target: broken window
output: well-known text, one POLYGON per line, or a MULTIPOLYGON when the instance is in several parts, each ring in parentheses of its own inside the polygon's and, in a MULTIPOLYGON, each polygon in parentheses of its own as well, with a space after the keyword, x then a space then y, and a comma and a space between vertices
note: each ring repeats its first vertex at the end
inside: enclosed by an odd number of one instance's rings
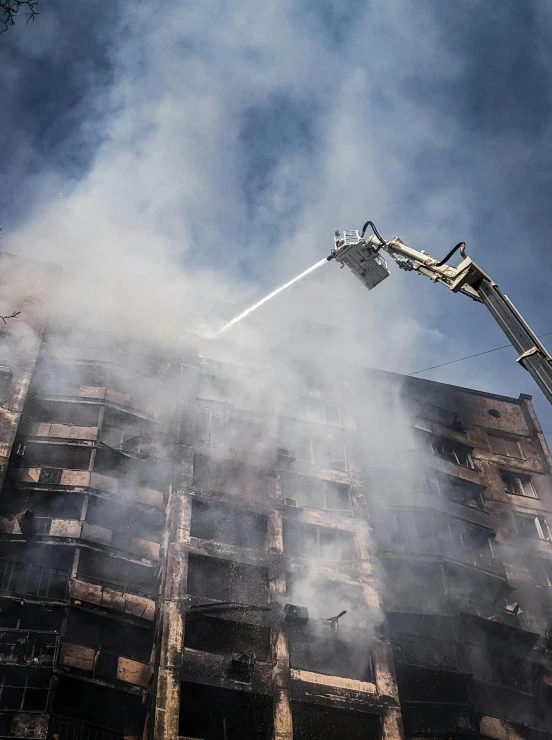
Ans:
POLYGON ((488 436, 491 449, 494 454, 516 458, 524 458, 521 449, 520 441, 512 437, 507 437, 489 433, 488 436))
POLYGON ((88 470, 90 465, 91 451, 90 447, 71 445, 62 445, 36 442, 25 445, 20 452, 18 459, 18 466, 28 468, 50 468, 80 470, 88 470))
POLYGON ((4 405, 8 400, 11 387, 12 379, 12 373, 5 368, 0 367, 0 405, 4 405))
POLYGON ((538 675, 539 670, 539 666, 512 655, 505 656, 489 652, 486 655, 486 666, 485 670, 487 674, 486 678, 494 683, 509 687, 521 692, 532 693, 533 685, 538 675))
POLYGON ((318 478, 281 473, 280 482, 283 498, 295 501, 299 506, 316 508, 336 511, 351 512, 351 502, 349 486, 318 478))
POLYGON ((428 420, 433 421, 453 429, 459 429, 461 426, 458 413, 435 405, 430 403, 424 403, 420 408, 418 412, 420 417, 428 420))
POLYGON ((373 619, 362 587, 346 582, 322 578, 310 572, 303 573, 286 573, 286 600, 290 603, 306 607, 309 611, 310 618, 328 620, 345 610, 347 614, 343 616, 343 624, 347 627, 359 628, 367 624, 373 624, 373 619))
POLYGON ((341 638, 335 633, 330 624, 319 626, 294 624, 288 626, 287 633, 291 667, 328 675, 332 675, 369 682, 374 682, 372 661, 369 649, 364 645, 341 638))
POLYGON ((86 549, 81 549, 78 567, 77 577, 86 580, 104 585, 113 586, 119 590, 126 590, 147 595, 154 595, 157 590, 157 580, 154 568, 86 549))
POLYGON ((165 490, 168 485, 171 473, 171 466, 162 460, 152 459, 146 461, 139 459, 124 451, 105 447, 97 449, 94 464, 94 472, 110 477, 118 478, 120 482, 119 492, 123 494, 127 493, 133 495, 135 486, 140 486, 161 491, 165 490))
POLYGON ((552 586, 552 562, 542 560, 539 564, 540 567, 537 578, 539 582, 540 582, 547 586, 552 586))
POLYGON ((141 696, 110 688, 87 681, 81 681, 76 676, 67 677, 60 674, 55 694, 52 721, 52 737, 62 740, 123 740, 123 738, 142 737, 144 721, 145 706, 141 696))
POLYGON ((435 455, 443 459, 461 466, 473 469, 474 465, 471 454, 473 448, 467 446, 461 443, 442 437, 433 437, 431 440, 431 447, 435 455))
POLYGON ((345 740, 378 740, 381 736, 380 716, 354 711, 349 708, 336 708, 308 702, 292 701, 293 736, 294 740, 345 740))
POLYGON ((267 486, 266 481, 258 470, 246 464, 231 460, 216 459, 208 456, 196 454, 194 458, 193 486, 204 491, 223 491, 229 493, 236 493, 256 495, 264 493, 267 486))
POLYGON ((85 426, 90 426, 94 427, 98 425, 100 406, 95 404, 89 403, 88 404, 56 401, 48 401, 42 400, 36 402, 31 411, 33 420, 40 422, 66 425, 85 426))
POLYGON ((349 531, 317 526, 289 519, 284 519, 283 525, 284 547, 287 554, 294 556, 306 558, 314 558, 331 561, 347 561, 355 559, 355 547, 354 534, 349 531))
POLYGON ((33 630, 43 630, 52 632, 56 632, 60 630, 63 616, 63 609, 57 606, 43 603, 39 604, 28 603, 8 598, 0 599, 0 627, 12 629, 33 630))
POLYGON ((431 471, 426 474, 426 483, 429 493, 441 496, 452 502, 483 511, 485 510, 483 495, 484 487, 472 482, 451 475, 445 474, 435 471, 431 471))
POLYGON ((198 392, 198 398, 214 400, 228 400, 232 391, 232 387, 235 382, 232 378, 217 374, 204 373, 200 377, 198 392))
POLYGON ((422 613, 432 612, 441 607, 444 596, 443 585, 439 568, 430 563, 417 562, 389 559, 385 564, 386 580, 386 599, 388 600, 389 608, 395 611, 405 611, 410 610, 422 613))
POLYGON ((160 511, 142 509, 135 506, 128 506, 96 496, 90 496, 86 514, 86 521, 91 524, 100 526, 136 537, 159 543, 160 542, 165 521, 164 513, 160 511))
POLYGON ((343 434, 339 429, 328 430, 324 431, 320 428, 314 428, 310 431, 305 430, 305 426, 289 419, 282 419, 280 425, 280 433, 281 447, 289 451, 290 455, 299 462, 339 471, 346 472, 348 467, 343 434))
POLYGON ((219 503, 206 503, 196 499, 192 501, 191 536, 221 542, 240 547, 254 548, 260 550, 265 548, 267 529, 267 516, 219 503))
POLYGON ((150 629, 127 623, 123 624, 116 620, 109 617, 77 609, 72 609, 69 614, 64 636, 64 640, 70 643, 85 646, 123 656, 139 662, 145 663, 149 662, 152 644, 150 629))
POLYGON ((519 473, 514 473, 500 469, 500 474, 504 484, 506 492, 512 494, 534 498, 538 498, 530 475, 519 473))
POLYGON ((455 643, 444 642, 422 636, 403 633, 396 633, 393 637, 393 655, 396 662, 448 670, 458 670, 458 657, 455 643))
POLYGON ((43 491, 37 492, 25 491, 16 496, 5 496, 0 499, 0 517, 11 517, 31 512, 35 519, 47 518, 70 519, 80 519, 84 495, 79 493, 62 494, 58 492, 43 491))
POLYGON ((44 669, 28 670, 28 668, 11 666, 2 666, 0 670, 0 709, 15 711, 45 711, 47 707, 51 680, 51 670, 44 669))
POLYGON ((402 709, 402 713, 405 735, 409 737, 429 735, 439 737, 455 737, 467 735, 478 735, 478 723, 471 708, 464 708, 456 706, 442 705, 435 703, 429 704, 412 702, 404 705, 402 709))
POLYGON ((310 422, 319 423, 323 423, 338 426, 341 424, 341 418, 340 409, 337 403, 333 400, 309 397, 303 397, 297 406, 290 410, 290 415, 295 416, 299 416, 310 422))
POLYGON ((396 669, 397 681, 401 700, 416 702, 444 702, 467 703, 469 699, 469 685, 471 676, 467 674, 450 672, 400 663, 396 663, 396 669))
POLYGON ((273 727, 273 704, 272 697, 249 692, 215 687, 197 683, 181 683, 179 736, 201 740, 262 740, 272 737, 273 727))
POLYGON ((248 565, 231 561, 194 554, 190 554, 188 570, 188 593, 192 595, 217 600, 248 604, 266 604, 269 596, 268 583, 268 570, 264 567, 248 565))
MULTIPOLYGON (((444 519, 443 526, 439 528, 439 533, 445 544, 451 544, 473 553, 492 556, 491 539, 491 534, 489 529, 456 519, 444 519)), ((454 549, 449 553, 454 559, 454 549)))
POLYGON ((552 538, 551 530, 546 519, 543 515, 525 514, 515 513, 514 518, 517 528, 519 536, 527 538, 546 540, 550 541, 552 538))
POLYGON ((220 618, 192 611, 187 613, 184 634, 184 647, 220 654, 245 653, 254 653, 257 661, 269 661, 271 653, 271 631, 269 626, 263 626, 220 618))

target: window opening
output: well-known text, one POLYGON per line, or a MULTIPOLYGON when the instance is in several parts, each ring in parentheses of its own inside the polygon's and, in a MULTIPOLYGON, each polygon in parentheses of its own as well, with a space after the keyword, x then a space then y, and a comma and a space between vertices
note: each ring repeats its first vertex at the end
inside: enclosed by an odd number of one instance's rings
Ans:
POLYGON ((265 547, 267 533, 268 519, 266 515, 259 514, 223 504, 202 502, 196 499, 192 503, 191 536, 225 543, 236 546, 260 550, 265 547))
POLYGON ((443 459, 461 466, 473 469, 474 465, 471 453, 472 448, 462 444, 446 438, 432 438, 431 445, 434 454, 443 459))
POLYGON ((208 652, 222 654, 245 653, 254 653, 257 661, 269 661, 271 653, 271 632, 270 627, 256 625, 248 623, 213 617, 197 614, 187 613, 184 637, 185 647, 208 652))
POLYGON ((542 515, 528 515, 515 513, 514 516, 519 536, 526 538, 539 539, 548 541, 552 540, 552 535, 546 518, 542 515))
POLYGON ((283 498, 295 499, 300 506, 337 511, 350 512, 351 508, 351 500, 349 486, 318 478, 294 475, 283 473, 280 477, 281 490, 283 498))
POLYGON ((307 558, 313 557, 321 560, 334 561, 349 561, 355 559, 355 547, 354 534, 349 531, 316 526, 289 519, 284 519, 283 525, 284 545, 285 551, 292 556, 307 558))
POLYGON ((179 735, 200 740, 259 740, 272 737, 273 727, 273 704, 272 697, 249 692, 208 686, 196 683, 181 683, 179 735))
POLYGON ((291 667, 328 675, 334 675, 369 682, 374 682, 374 676, 371 656, 367 647, 335 636, 330 626, 325 626, 317 632, 318 624, 315 628, 308 625, 289 625, 287 631, 291 667))
POLYGON ((197 596, 224 601, 231 601, 243 604, 266 604, 269 598, 268 581, 268 568, 248 565, 231 561, 194 554, 189 554, 188 579, 188 593, 197 596))
POLYGON ((483 511, 485 510, 483 495, 484 488, 475 483, 453 476, 439 473, 435 471, 426 472, 426 484, 429 494, 438 495, 454 503, 466 506, 483 511))

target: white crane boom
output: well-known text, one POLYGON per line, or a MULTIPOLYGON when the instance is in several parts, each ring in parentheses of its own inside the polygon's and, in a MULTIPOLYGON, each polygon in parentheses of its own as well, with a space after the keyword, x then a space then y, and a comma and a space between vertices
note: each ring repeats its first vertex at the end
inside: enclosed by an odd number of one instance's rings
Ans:
POLYGON ((495 282, 465 254, 465 244, 461 242, 455 246, 443 260, 438 261, 423 251, 418 251, 409 247, 397 237, 385 242, 380 236, 372 222, 366 222, 362 230, 335 231, 334 248, 327 259, 334 259, 343 266, 347 265, 361 282, 370 290, 390 275, 387 264, 380 253, 383 249, 402 269, 424 275, 434 282, 441 282, 454 292, 461 293, 486 306, 518 353, 517 361, 531 374, 550 403, 552 403, 552 357, 508 298, 499 289, 495 282), (457 267, 448 266, 447 261, 459 250, 462 260, 457 267), (368 225, 374 230, 374 235, 364 238, 368 225))

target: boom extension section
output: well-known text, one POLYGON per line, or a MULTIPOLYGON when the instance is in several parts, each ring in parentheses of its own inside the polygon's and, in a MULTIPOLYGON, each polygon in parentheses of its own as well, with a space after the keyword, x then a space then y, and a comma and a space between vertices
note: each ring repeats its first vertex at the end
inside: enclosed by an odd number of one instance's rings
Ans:
POLYGON ((476 301, 484 304, 518 353, 517 361, 531 374, 550 403, 552 403, 552 358, 507 296, 502 293, 494 281, 465 254, 465 243, 460 243, 440 262, 423 251, 418 251, 409 247, 397 237, 389 241, 382 240, 372 223, 368 221, 362 231, 336 231, 334 248, 327 260, 335 259, 342 266, 347 265, 368 289, 372 289, 390 274, 386 262, 380 254, 382 250, 394 260, 400 269, 426 276, 434 282, 440 282, 456 293, 462 293, 476 301), (457 267, 448 266, 447 261, 459 250, 462 260, 457 267), (374 235, 363 238, 368 223, 373 227, 374 235))

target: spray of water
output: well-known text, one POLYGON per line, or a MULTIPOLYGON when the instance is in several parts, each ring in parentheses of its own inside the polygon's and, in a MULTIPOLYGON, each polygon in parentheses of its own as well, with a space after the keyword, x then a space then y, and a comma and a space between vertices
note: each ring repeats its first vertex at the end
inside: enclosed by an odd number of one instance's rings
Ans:
POLYGON ((231 320, 224 325, 216 332, 210 335, 210 339, 216 338, 221 334, 240 321, 261 306, 289 287, 303 278, 327 262, 327 258, 324 258, 275 290, 231 320))

